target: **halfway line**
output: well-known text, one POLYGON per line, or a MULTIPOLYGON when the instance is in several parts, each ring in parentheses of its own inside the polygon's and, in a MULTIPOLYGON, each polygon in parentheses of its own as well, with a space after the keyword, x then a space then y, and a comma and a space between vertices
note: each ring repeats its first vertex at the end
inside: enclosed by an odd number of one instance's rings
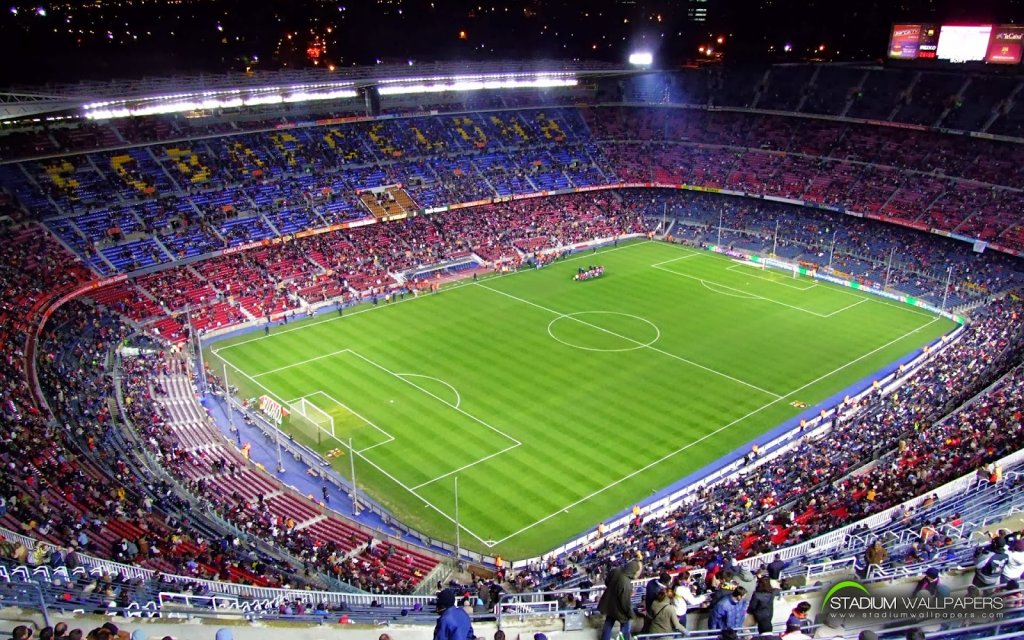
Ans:
POLYGON ((722 377, 756 390, 775 398, 781 398, 782 396, 727 374, 645 343, 641 342, 578 318, 558 311, 519 297, 493 288, 478 282, 478 286, 557 315, 561 318, 566 318, 627 341, 641 347, 650 349, 654 351, 722 377))

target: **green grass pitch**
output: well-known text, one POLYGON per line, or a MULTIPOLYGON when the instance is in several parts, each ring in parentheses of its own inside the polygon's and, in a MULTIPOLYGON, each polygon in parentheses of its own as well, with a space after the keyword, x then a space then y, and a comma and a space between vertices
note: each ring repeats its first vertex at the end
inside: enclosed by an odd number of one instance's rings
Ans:
MULTIPOLYGON (((951 321, 864 293, 774 271, 763 271, 718 255, 658 242, 636 242, 594 254, 585 253, 540 269, 456 284, 437 294, 315 318, 214 343, 206 353, 215 372, 227 361, 235 383, 251 397, 266 393, 285 403, 304 397, 335 418, 335 438, 293 417, 285 428, 321 452, 344 449, 352 437, 360 486, 411 526, 441 539, 454 540, 454 478, 458 477, 462 546, 508 559, 540 555, 798 414, 798 404, 814 405, 954 328, 951 321), (603 263, 607 275, 584 283, 571 280, 578 266, 603 263)), ((348 452, 330 459, 347 476, 348 452)))

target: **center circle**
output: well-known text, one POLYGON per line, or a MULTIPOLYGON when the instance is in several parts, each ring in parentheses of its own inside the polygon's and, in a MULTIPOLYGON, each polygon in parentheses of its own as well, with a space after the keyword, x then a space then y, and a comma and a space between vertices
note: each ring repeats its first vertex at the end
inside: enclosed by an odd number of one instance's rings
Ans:
POLYGON ((645 348, 660 340, 660 330, 655 324, 644 318, 626 313, 610 311, 584 311, 561 315, 550 322, 546 328, 550 337, 560 343, 570 347, 588 351, 601 352, 623 352, 645 348), (630 344, 620 348, 606 347, 588 343, 584 336, 588 333, 595 337, 600 336, 604 339, 613 338, 630 344), (617 316, 628 320, 616 320, 612 323, 607 322, 608 316, 617 316), (556 326, 561 326, 563 337, 559 337, 556 326), (565 335, 571 331, 575 331, 576 335, 565 335), (606 319, 605 324, 600 322, 601 317, 606 319))

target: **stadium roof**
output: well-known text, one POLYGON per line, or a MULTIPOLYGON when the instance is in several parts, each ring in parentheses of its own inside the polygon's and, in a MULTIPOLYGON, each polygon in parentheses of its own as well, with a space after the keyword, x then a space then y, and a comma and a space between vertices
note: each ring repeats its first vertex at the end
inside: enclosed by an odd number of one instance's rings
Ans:
POLYGON ((187 103, 202 103, 195 108, 237 107, 285 102, 352 97, 362 88, 375 86, 384 93, 417 93, 498 88, 569 86, 577 79, 638 73, 637 69, 625 65, 551 60, 532 61, 423 63, 277 71, 119 80, 39 87, 17 87, 0 91, 0 120, 40 116, 72 111, 80 114, 119 111, 119 115, 141 115, 184 110, 179 107, 187 103), (128 113, 123 111, 142 109, 142 113, 128 113))

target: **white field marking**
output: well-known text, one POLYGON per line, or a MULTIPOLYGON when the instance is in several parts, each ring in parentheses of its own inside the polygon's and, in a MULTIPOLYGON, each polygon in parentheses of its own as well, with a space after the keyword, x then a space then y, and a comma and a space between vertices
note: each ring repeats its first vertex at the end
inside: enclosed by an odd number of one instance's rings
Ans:
MULTIPOLYGON (((704 287, 712 290, 708 285, 719 287, 744 295, 732 297, 744 297, 748 296, 752 299, 756 299, 775 304, 798 311, 823 318, 828 317, 826 314, 808 310, 798 306, 792 305, 770 298, 749 292, 727 285, 669 269, 659 266, 655 266, 654 268, 679 276, 695 280, 706 286, 704 287)), ((717 292, 723 295, 729 295, 722 292, 717 292)))
POLYGON ((656 465, 661 463, 748 418, 807 388, 864 359, 922 330, 939 320, 939 317, 934 317, 927 323, 918 327, 863 355, 821 376, 786 394, 777 398, 739 418, 675 450, 614 482, 554 511, 548 515, 491 544, 484 542, 488 547, 493 547, 522 533, 610 489, 656 465))
POLYGON ((214 355, 218 357, 222 362, 230 367, 254 384, 265 391, 267 395, 273 398, 284 405, 289 404, 283 398, 275 393, 264 385, 260 383, 254 378, 223 356, 218 353, 214 352, 214 355))
MULTIPOLYGON (((392 307, 399 304, 431 296, 436 294, 432 292, 415 296, 410 294, 405 298, 388 304, 370 305, 365 308, 346 313, 342 316, 335 316, 311 322, 304 322, 300 320, 296 326, 286 329, 276 329, 270 334, 257 336, 221 347, 211 351, 215 354, 222 350, 226 350, 254 342, 267 339, 326 323, 340 320, 379 309, 392 307)), ((659 242, 655 240, 638 240, 621 246, 608 249, 602 249, 597 253, 602 254, 659 242)), ((484 280, 489 279, 503 278, 534 271, 534 269, 525 268, 516 271, 485 276, 484 280)), ((440 291, 449 291, 471 285, 476 283, 468 278, 464 281, 445 287, 440 291)), ((557 262, 572 262, 594 254, 581 251, 578 255, 557 262)), ((700 255, 699 252, 693 255, 700 255)))
POLYGON ((660 339, 661 335, 660 329, 652 322, 642 317, 624 313, 607 311, 583 311, 557 316, 547 325, 547 332, 551 338, 569 347, 588 351, 599 352, 621 352, 641 349, 649 346, 655 343, 660 339), (588 313, 597 314, 619 315, 626 317, 630 317, 641 321, 653 327, 656 333, 655 337, 650 341, 645 343, 635 342, 634 346, 626 348, 614 349, 609 348, 605 349, 587 347, 574 344, 557 337, 552 330, 552 326, 559 321, 567 317, 572 317, 588 313))
POLYGON ((934 315, 926 312, 920 311, 910 305, 896 301, 880 297, 870 293, 859 293, 854 290, 850 290, 845 287, 837 286, 828 288, 829 290, 841 294, 865 300, 888 307, 929 318, 935 317, 934 315))
POLYGON ((395 375, 402 377, 416 377, 428 379, 431 379, 451 389, 456 398, 456 402, 454 408, 458 409, 461 404, 461 396, 456 388, 452 385, 436 377, 427 375, 410 373, 396 373, 395 375))
MULTIPOLYGON (((869 293, 858 292, 854 290, 849 290, 845 287, 835 286, 826 289, 839 294, 853 297, 900 310, 931 319, 935 315, 928 313, 919 311, 909 305, 902 304, 879 297, 869 293)), ((712 255, 705 252, 701 252, 697 254, 688 254, 676 259, 660 262, 650 266, 667 272, 699 280, 699 278, 661 267, 660 265, 691 257, 694 255, 712 255)), ((791 306, 791 308, 822 317, 829 317, 835 313, 825 314, 821 314, 796 307, 791 306)), ((785 306, 790 306, 783 303, 761 297, 759 298, 785 306)), ((815 287, 820 286, 821 282, 815 282, 815 287)), ((712 282, 711 284, 715 284, 719 286, 727 286, 712 282)), ((729 295, 719 291, 720 295, 729 295)), ((749 263, 737 263, 740 265, 745 265, 749 263)), ((732 297, 745 297, 743 296, 729 296, 732 297)))
POLYGON ((371 421, 367 418, 355 411, 326 392, 322 389, 303 397, 308 397, 314 395, 321 395, 343 408, 370 426, 374 428, 389 439, 358 451, 364 451, 370 448, 386 444, 395 440, 394 436, 371 421))
MULTIPOLYGON (((259 382, 252 376, 245 372, 236 365, 231 362, 225 357, 218 354, 214 353, 223 363, 230 367, 261 389, 265 391, 267 395, 275 399, 283 405, 291 408, 290 403, 286 401, 267 387, 259 382)), ((321 431, 338 442, 342 446, 347 447, 348 443, 341 440, 335 435, 318 426, 321 431)), ((366 419, 356 415, 365 421, 366 419)))
MULTIPOLYGON (((714 288, 719 285, 713 283, 709 283, 702 279, 699 281, 703 287, 715 293, 729 297, 752 300, 761 299, 758 295, 745 292, 739 293, 730 293, 714 288)), ((734 289, 732 291, 738 291, 740 290, 734 289)))
MULTIPOLYGON (((454 518, 413 490, 379 465, 375 463, 359 451, 355 451, 354 454, 376 469, 400 487, 406 490, 419 499, 427 506, 435 511, 450 522, 455 523, 454 518)), ((222 356, 218 356, 225 363, 230 366, 237 372, 249 380, 255 385, 266 391, 269 396, 273 397, 282 403, 284 398, 282 398, 247 374, 235 365, 222 356)), ((485 544, 485 540, 481 537, 460 523, 459 527, 468 534, 482 544, 485 544)))
POLYGON ((857 298, 917 315, 929 318, 936 317, 932 314, 920 311, 909 305, 892 300, 887 299, 861 290, 854 290, 841 286, 837 285, 827 289, 839 294, 857 298))
POLYGON ((437 481, 455 474, 461 471, 482 463, 490 459, 505 453, 521 445, 517 443, 509 446, 501 450, 458 468, 438 476, 413 487, 411 489, 416 490, 433 483, 437 481))
MULTIPOLYGON (((754 273, 746 272, 744 277, 752 277, 800 291, 806 291, 820 286, 817 282, 813 282, 808 286, 803 287, 797 286, 775 278, 771 278, 760 275, 754 273)), ((746 267, 755 270, 761 270, 761 267, 752 263, 742 262, 738 262, 731 265, 724 270, 728 271, 732 271, 738 267, 746 267)), ((772 273, 782 273, 774 271, 772 273)), ((793 278, 786 278, 787 280, 793 278)))
POLYGON ((839 309, 828 314, 824 317, 831 317, 839 313, 841 313, 848 310, 870 300, 867 298, 861 298, 860 300, 840 309, 839 309))
POLYGON ((690 258, 697 256, 705 255, 705 252, 691 250, 687 249, 690 252, 680 257, 674 258, 656 263, 649 266, 655 267, 666 264, 690 258))
POLYGON ((314 357, 305 360, 262 372, 253 375, 254 378, 258 378, 264 376, 283 371, 324 359, 330 358, 348 352, 350 349, 341 349, 329 353, 314 357))
POLYGON ((499 434, 517 445, 522 445, 520 441, 486 422, 438 396, 426 389, 407 379, 376 362, 368 358, 353 350, 348 350, 355 356, 391 375, 448 406, 481 425, 499 434))
POLYGON ((680 361, 761 392, 767 395, 777 398, 782 397, 777 394, 727 374, 656 347, 630 338, 580 319, 571 314, 566 314, 503 291, 498 290, 478 282, 477 285, 499 294, 571 320, 598 330, 626 341, 631 342, 680 361))
MULTIPOLYGON (((517 445, 521 444, 518 440, 460 408, 461 397, 457 390, 451 385, 431 376, 420 376, 434 379, 452 389, 456 395, 456 404, 451 403, 426 389, 404 378, 403 376, 415 376, 419 374, 399 374, 392 371, 351 349, 343 349, 338 351, 308 359, 251 376, 245 375, 250 379, 302 366, 325 358, 332 357, 345 353, 349 353, 382 370, 468 417, 472 420, 500 434, 517 445)), ((330 398, 335 402, 371 424, 369 420, 367 420, 336 399, 330 398)))
POLYGON ((462 470, 472 467, 518 447, 522 444, 519 440, 494 427, 481 419, 444 400, 422 387, 394 372, 374 361, 352 350, 351 353, 385 372, 410 385, 461 413, 476 422, 501 435, 512 442, 510 446, 451 471, 445 473, 411 488, 412 491, 452 475, 462 470))
POLYGON ((382 445, 387 444, 392 441, 384 441, 359 449, 355 451, 358 455, 371 450, 382 445))
MULTIPOLYGON (((435 511, 449 521, 455 524, 455 519, 444 511, 419 494, 412 488, 399 480, 379 465, 357 451, 356 454, 368 464, 375 468, 399 486, 418 498, 427 506, 435 511)), ((481 543, 486 545, 486 541, 460 522, 458 524, 459 528, 481 543)))

